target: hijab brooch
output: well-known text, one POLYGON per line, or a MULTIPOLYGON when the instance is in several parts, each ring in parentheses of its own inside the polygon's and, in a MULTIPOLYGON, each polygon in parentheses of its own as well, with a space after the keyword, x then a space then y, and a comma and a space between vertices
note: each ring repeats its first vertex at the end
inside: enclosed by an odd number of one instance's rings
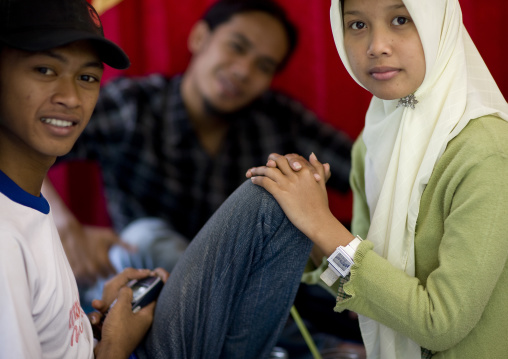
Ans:
POLYGON ((415 109, 415 105, 418 104, 418 101, 414 95, 415 94, 411 94, 409 95, 404 97, 400 99, 399 100, 397 106, 396 105, 397 108, 401 106, 404 107, 410 107, 413 109, 415 109))

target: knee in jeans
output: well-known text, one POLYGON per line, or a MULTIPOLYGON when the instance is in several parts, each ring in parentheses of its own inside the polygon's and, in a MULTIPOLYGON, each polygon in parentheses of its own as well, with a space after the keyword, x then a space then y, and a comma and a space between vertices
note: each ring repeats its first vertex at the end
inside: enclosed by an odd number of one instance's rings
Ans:
POLYGON ((267 191, 263 188, 259 186, 254 184, 248 179, 241 187, 242 191, 243 191, 242 196, 243 200, 247 203, 254 205, 260 205, 262 204, 268 206, 274 205, 278 206, 278 204, 274 197, 267 191))

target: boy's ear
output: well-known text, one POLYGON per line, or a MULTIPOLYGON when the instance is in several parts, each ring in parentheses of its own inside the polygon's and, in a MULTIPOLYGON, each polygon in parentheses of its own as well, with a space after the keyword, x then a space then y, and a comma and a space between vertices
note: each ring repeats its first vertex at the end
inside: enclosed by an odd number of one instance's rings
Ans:
POLYGON ((200 20, 193 26, 189 35, 187 45, 188 43, 188 48, 191 53, 194 54, 200 51, 203 47, 211 33, 208 25, 204 20, 200 20))

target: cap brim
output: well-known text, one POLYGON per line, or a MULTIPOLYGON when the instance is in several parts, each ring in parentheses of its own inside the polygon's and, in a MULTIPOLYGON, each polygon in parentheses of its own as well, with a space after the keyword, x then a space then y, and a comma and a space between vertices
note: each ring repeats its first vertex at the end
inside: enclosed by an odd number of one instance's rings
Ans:
POLYGON ((42 51, 66 45, 76 41, 85 40, 91 41, 97 51, 98 55, 102 62, 116 69, 127 69, 130 65, 130 60, 123 50, 117 45, 111 41, 101 36, 92 34, 88 32, 76 30, 62 29, 57 30, 53 29, 42 33, 40 31, 35 37, 33 33, 26 33, 10 34, 8 39, 0 35, 0 40, 9 46, 27 51, 42 51))

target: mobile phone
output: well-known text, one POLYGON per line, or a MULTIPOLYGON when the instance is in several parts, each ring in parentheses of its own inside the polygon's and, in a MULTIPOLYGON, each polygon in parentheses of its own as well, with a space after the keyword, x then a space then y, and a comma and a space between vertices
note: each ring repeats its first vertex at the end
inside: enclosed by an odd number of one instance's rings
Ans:
POLYGON ((163 286, 163 282, 161 278, 157 276, 150 276, 142 279, 136 280, 132 280, 127 283, 127 286, 131 288, 133 292, 132 309, 134 313, 135 313, 145 306, 154 301, 158 296, 163 286))
MULTIPOLYGON (((138 312, 139 310, 153 301, 157 298, 163 286, 163 282, 161 278, 157 276, 150 276, 140 279, 133 279, 129 281, 126 285, 132 289, 133 293, 132 305, 132 309, 134 313, 138 312)), ((115 299, 105 314, 107 314, 115 304, 117 300, 115 299)))
MULTIPOLYGON (((127 286, 131 288, 133 292, 132 309, 134 313, 138 312, 140 309, 154 301, 158 296, 164 284, 161 278, 157 276, 150 276, 138 280, 134 279, 128 282, 127 286)), ((109 310, 101 317, 100 324, 92 326, 94 338, 100 341, 101 337, 102 325, 109 310)), ((109 308, 110 310, 116 302, 116 298, 109 308)))

